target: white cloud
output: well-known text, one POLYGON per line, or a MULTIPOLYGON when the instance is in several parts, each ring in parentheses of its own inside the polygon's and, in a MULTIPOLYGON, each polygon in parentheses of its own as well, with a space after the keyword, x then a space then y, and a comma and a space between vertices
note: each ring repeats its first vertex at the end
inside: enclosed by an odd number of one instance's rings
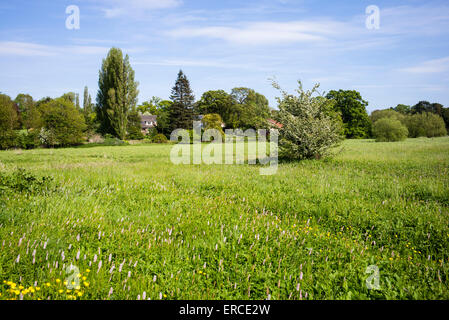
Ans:
POLYGON ((108 18, 113 18, 126 15, 134 15, 132 16, 140 15, 148 11, 155 10, 163 9, 172 8, 176 7, 182 4, 182 0, 107 0, 98 0, 109 7, 103 8, 104 15, 108 18))
POLYGON ((18 42, 0 42, 0 55, 7 55, 30 56, 51 56, 57 54, 52 50, 50 50, 50 47, 42 45, 32 43, 18 42))
POLYGON ((33 43, 23 42, 18 42, 7 41, 3 42, 0 42, 0 55, 25 56, 41 56, 48 57, 52 56, 72 54, 85 55, 96 55, 100 54, 104 55, 108 52, 109 48, 105 47, 93 46, 50 46, 33 43))
POLYGON ((348 30, 349 26, 344 23, 331 20, 323 20, 319 21, 302 21, 280 22, 270 22, 272 21, 250 23, 232 26, 189 27, 178 28, 166 33, 174 37, 203 37, 223 40, 231 43, 240 44, 258 45, 263 44, 278 44, 300 42, 314 42, 327 40, 327 37, 336 36, 344 32, 344 30, 348 30))
POLYGON ((400 71, 411 73, 419 74, 434 73, 439 73, 444 72, 449 70, 449 57, 444 57, 444 58, 429 60, 415 66, 410 67, 406 68, 400 69, 400 71))

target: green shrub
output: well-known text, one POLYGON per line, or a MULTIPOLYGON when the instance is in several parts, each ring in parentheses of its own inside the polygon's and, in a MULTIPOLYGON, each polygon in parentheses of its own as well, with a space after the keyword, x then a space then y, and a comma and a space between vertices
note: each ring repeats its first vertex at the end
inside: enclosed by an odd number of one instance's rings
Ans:
POLYGON ((38 131, 32 130, 20 130, 17 135, 16 146, 23 149, 32 149, 36 148, 40 146, 39 133, 38 131))
POLYGON ((156 128, 149 128, 148 130, 148 134, 144 137, 147 139, 153 140, 154 138, 158 133, 158 132, 156 128))
POLYGON ((402 124, 399 120, 392 118, 381 118, 374 123, 372 131, 374 136, 378 142, 385 142, 402 141, 406 139, 408 135, 408 131, 407 127, 402 124))
POLYGON ((137 130, 134 128, 133 128, 128 132, 127 139, 132 140, 143 140, 145 137, 143 133, 139 130, 137 130))
POLYGON ((406 116, 392 109, 386 109, 384 110, 376 110, 371 113, 370 117, 371 121, 373 124, 377 121, 384 118, 390 118, 395 119, 401 121, 403 124, 406 116))
POLYGON ((104 142, 103 142, 98 145, 107 146, 115 146, 128 145, 128 143, 113 136, 109 134, 107 134, 106 133, 104 142))
POLYGON ((297 90, 298 96, 293 95, 281 90, 277 84, 273 82, 273 86, 282 91, 282 98, 278 98, 279 108, 278 121, 283 124, 279 137, 280 153, 280 157, 291 159, 318 159, 329 155, 330 149, 342 140, 341 131, 341 122, 332 114, 328 113, 329 100, 322 97, 318 98, 313 96, 317 91, 319 85, 317 85, 310 91, 304 91, 300 82, 297 90))
POLYGON ((42 123, 43 127, 40 133, 40 138, 43 144, 53 147, 60 146, 67 146, 78 145, 82 143, 84 139, 84 132, 86 128, 85 120, 83 116, 70 101, 61 98, 50 101, 41 106, 42 114, 42 123))
POLYGON ((153 139, 153 143, 168 143, 168 140, 165 135, 161 134, 157 134, 153 139))
POLYGON ((0 190, 4 191, 17 192, 33 193, 48 190, 53 178, 46 176, 40 178, 29 172, 24 169, 19 168, 11 173, 7 174, 0 171, 0 190))
POLYGON ((422 137, 427 137, 429 138, 434 137, 445 136, 447 133, 445 125, 443 118, 433 113, 426 112, 424 113, 411 115, 406 117, 405 122, 409 132, 409 137, 413 138, 422 137))

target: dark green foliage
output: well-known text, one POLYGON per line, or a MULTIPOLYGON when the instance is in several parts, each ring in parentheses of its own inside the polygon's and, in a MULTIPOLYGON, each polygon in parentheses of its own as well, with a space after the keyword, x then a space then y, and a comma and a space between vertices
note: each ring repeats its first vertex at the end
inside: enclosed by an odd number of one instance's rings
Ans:
POLYGON ((249 88, 240 87, 232 89, 231 95, 222 90, 210 91, 205 92, 200 100, 196 105, 196 110, 198 114, 216 114, 220 115, 227 128, 239 128, 244 130, 249 128, 258 129, 263 129, 268 128, 267 119, 271 117, 271 111, 266 97, 249 88))
POLYGON ((41 106, 42 112, 42 126, 40 136, 41 140, 44 145, 53 147, 60 146, 62 147, 67 146, 77 145, 83 142, 84 138, 84 132, 86 128, 84 118, 82 115, 70 101, 62 98, 58 98, 47 103, 41 106))
POLYGON ((27 129, 34 128, 38 127, 39 114, 35 107, 35 103, 32 97, 28 94, 18 94, 14 101, 17 106, 18 112, 20 116, 20 124, 21 128, 27 129))
POLYGON ((447 131, 449 132, 449 108, 444 108, 442 114, 443 119, 445 123, 447 131))
POLYGON ((237 128, 246 129, 250 128, 257 129, 267 129, 268 127, 267 119, 271 117, 271 112, 268 101, 265 96, 256 92, 252 89, 241 87, 232 89, 231 96, 234 100, 237 118, 237 128))
POLYGON ((138 91, 137 89, 138 83, 134 81, 134 72, 130 65, 128 54, 123 59, 123 54, 121 50, 117 48, 112 48, 109 52, 107 58, 103 60, 102 66, 99 75, 99 88, 97 96, 97 117, 100 124, 100 132, 104 134, 111 134, 121 139, 126 138, 127 130, 128 114, 136 107, 138 91))
POLYGON ((437 115, 442 116, 444 107, 441 104, 437 103, 431 103, 427 101, 420 101, 415 105, 411 108, 410 112, 413 114, 425 113, 426 112, 437 114, 437 115))
POLYGON ((14 130, 17 129, 18 125, 19 125, 17 112, 14 103, 9 96, 0 93, 0 149, 6 149, 14 147, 16 144, 16 134, 14 130))
POLYGON ((361 94, 354 90, 341 90, 337 91, 333 90, 327 94, 326 98, 335 100, 335 110, 341 113, 344 126, 344 131, 347 138, 366 138, 370 136, 371 124, 366 109, 368 102, 362 99, 361 94))
POLYGON ((175 85, 172 89, 172 93, 170 98, 173 102, 170 108, 170 121, 171 131, 178 129, 187 129, 192 128, 193 124, 194 114, 193 106, 194 100, 194 96, 192 90, 191 90, 189 81, 182 71, 180 69, 175 85))
POLYGON ((406 115, 404 114, 409 114, 411 111, 411 107, 409 105, 399 104, 394 108, 391 109, 393 110, 400 113, 406 115))
POLYGON ((142 133, 141 126, 141 117, 139 113, 135 108, 134 110, 133 110, 129 113, 128 118, 128 126, 127 133, 128 131, 127 139, 134 140, 141 140, 144 138, 144 134, 142 133))
POLYGON ((237 128, 239 123, 239 117, 236 103, 232 96, 223 90, 218 90, 214 91, 208 91, 203 94, 200 101, 197 102, 196 107, 196 112, 203 115, 208 114, 219 114, 227 127, 232 128, 237 128))
POLYGON ((402 124, 399 120, 393 118, 385 117, 387 118, 382 118, 374 122, 372 132, 373 130, 373 135, 377 142, 385 142, 402 141, 406 139, 408 135, 408 131, 407 127, 402 124))
POLYGON ((157 111, 155 115, 157 116, 157 131, 165 135, 169 135, 171 132, 170 115, 170 111, 173 104, 173 102, 168 100, 162 100, 158 105, 157 111))
POLYGON ((54 178, 46 176, 40 178, 25 169, 20 168, 8 174, 0 172, 0 190, 4 192, 16 192, 33 193, 40 192, 48 190, 54 178))

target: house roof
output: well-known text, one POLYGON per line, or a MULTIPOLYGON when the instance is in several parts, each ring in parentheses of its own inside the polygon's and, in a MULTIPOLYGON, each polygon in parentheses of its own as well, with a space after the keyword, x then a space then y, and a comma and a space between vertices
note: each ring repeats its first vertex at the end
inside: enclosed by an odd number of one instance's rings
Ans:
POLYGON ((281 129, 283 128, 283 124, 280 123, 272 119, 267 119, 267 120, 269 123, 270 124, 273 126, 277 127, 277 128, 281 129))
POLYGON ((156 122, 157 120, 157 116, 155 115, 141 115, 141 119, 143 123, 145 121, 152 122, 156 122))

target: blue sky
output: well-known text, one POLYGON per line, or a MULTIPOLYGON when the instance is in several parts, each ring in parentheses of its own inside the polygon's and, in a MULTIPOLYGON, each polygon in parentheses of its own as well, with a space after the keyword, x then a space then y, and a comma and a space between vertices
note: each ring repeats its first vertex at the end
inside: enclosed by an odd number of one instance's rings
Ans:
POLYGON ((319 81, 322 91, 337 89, 356 89, 369 103, 369 111, 390 107, 401 103, 413 105, 421 99, 449 105, 449 1, 362 1, 264 0, 260 1, 146 0, 0 0, 0 91, 14 97, 19 93, 30 93, 36 100, 45 96, 57 97, 70 90, 82 94, 84 86, 88 86, 92 96, 96 96, 99 67, 109 48, 116 45, 128 54, 140 85, 139 103, 155 96, 168 98, 180 67, 186 72, 197 99, 207 90, 222 89, 228 91, 239 86, 251 87, 268 97, 272 107, 276 107, 275 98, 279 93, 272 88, 268 79, 274 77, 288 91, 294 90, 298 79, 302 80, 307 89, 319 81), (380 7, 380 30, 370 30, 365 27, 366 9, 370 4, 380 7), (77 5, 81 11, 80 30, 68 30, 65 26, 68 5, 77 5))

